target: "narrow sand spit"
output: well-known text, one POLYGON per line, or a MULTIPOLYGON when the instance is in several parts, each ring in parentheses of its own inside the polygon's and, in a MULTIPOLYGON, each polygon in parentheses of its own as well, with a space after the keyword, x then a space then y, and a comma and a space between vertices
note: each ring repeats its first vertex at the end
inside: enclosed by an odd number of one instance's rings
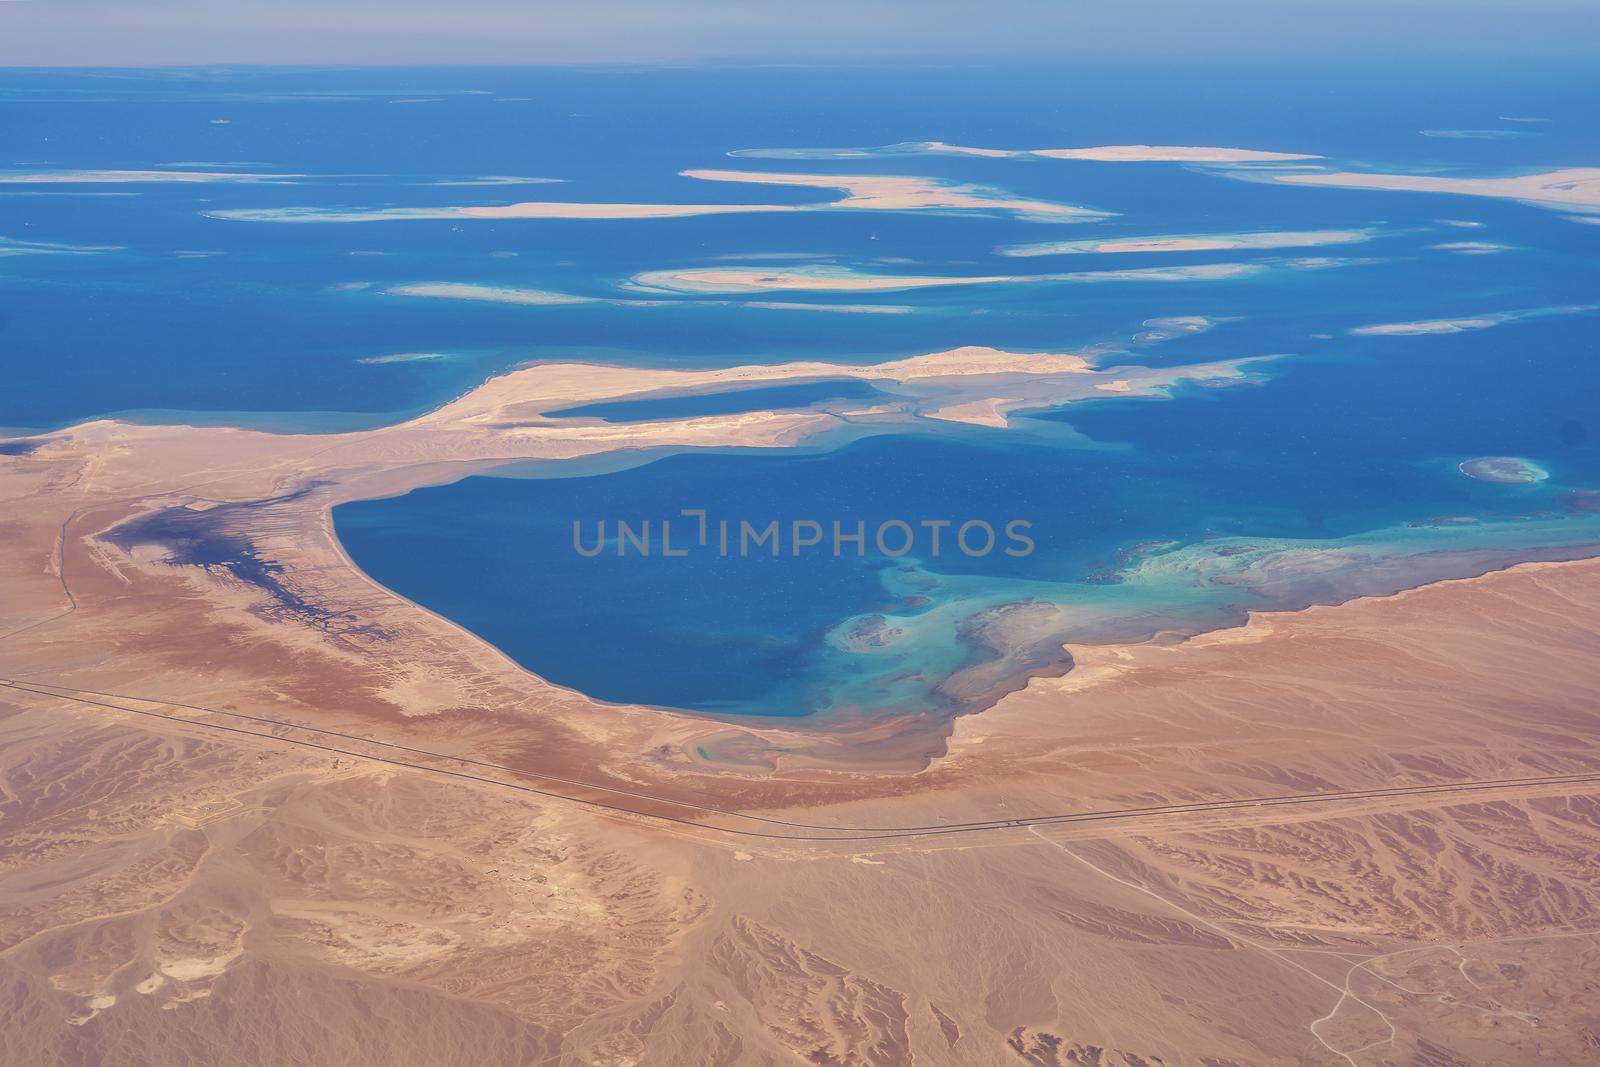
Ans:
POLYGON ((1270 180, 1281 184, 1325 186, 1340 188, 1443 193, 1516 200, 1553 208, 1600 212, 1600 168, 1569 168, 1515 177, 1491 178, 1473 178, 1346 172, 1316 173, 1270 173, 1270 180))

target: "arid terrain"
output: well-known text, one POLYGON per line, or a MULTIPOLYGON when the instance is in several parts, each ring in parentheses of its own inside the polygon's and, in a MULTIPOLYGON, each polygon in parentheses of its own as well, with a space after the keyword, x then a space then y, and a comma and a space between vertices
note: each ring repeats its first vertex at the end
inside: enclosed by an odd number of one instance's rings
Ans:
POLYGON ((7 1064, 481 1064, 619 1067, 632 1064, 1445 1065, 1600 1062, 1600 562, 1538 563, 1380 598, 1271 616, 1193 639, 1070 649, 1077 666, 953 722, 771 729, 592 701, 532 676, 474 636, 379 587, 353 567, 331 532, 330 507, 518 462, 713 445, 770 447, 917 418, 1003 424, 1011 410, 1109 391, 1157 391, 1177 378, 1236 378, 1242 361, 1166 369, 1100 367, 1097 353, 1042 357, 969 348, 853 371, 906 390, 907 405, 720 416, 622 426, 543 413, 615 396, 847 373, 827 364, 690 372, 541 364, 498 378, 435 412, 387 429, 321 436, 102 421, 12 443, 0 455, 0 1062, 7 1064))

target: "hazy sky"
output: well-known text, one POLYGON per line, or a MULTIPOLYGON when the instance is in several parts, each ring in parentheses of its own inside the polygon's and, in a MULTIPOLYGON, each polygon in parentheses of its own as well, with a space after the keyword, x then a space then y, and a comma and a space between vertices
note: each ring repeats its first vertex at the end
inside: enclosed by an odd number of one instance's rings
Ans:
POLYGON ((0 65, 148 65, 233 63, 578 63, 727 59, 753 61, 969 56, 982 59, 1151 51, 1163 53, 1430 52, 1537 53, 1595 51, 1600 40, 1600 0, 656 0, 12 0, 0 0, 0 65))

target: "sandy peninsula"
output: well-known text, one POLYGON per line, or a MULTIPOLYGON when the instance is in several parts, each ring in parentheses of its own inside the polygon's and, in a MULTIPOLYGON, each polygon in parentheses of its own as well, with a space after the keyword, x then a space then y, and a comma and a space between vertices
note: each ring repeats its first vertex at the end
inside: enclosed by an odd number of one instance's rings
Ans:
MULTIPOLYGON (((1243 376, 1248 359, 1154 368, 1116 365, 1109 352, 1027 353, 968 347, 874 364, 813 361, 689 370, 569 363, 540 363, 492 379, 449 404, 398 425, 343 434, 277 434, 235 428, 146 425, 100 420, 21 441, 0 451, 0 488, 11 501, 30 501, 3 526, 10 560, 0 574, 15 594, 0 605, 0 656, 16 670, 47 652, 62 625, 70 632, 99 613, 84 609, 89 592, 68 573, 81 566, 113 583, 170 583, 193 606, 215 595, 271 628, 281 625, 337 660, 344 653, 389 664, 362 705, 399 717, 436 714, 471 699, 462 673, 449 683, 419 666, 429 646, 459 642, 463 631, 378 588, 353 568, 334 537, 328 512, 341 501, 392 494, 517 462, 591 461, 603 456, 700 447, 786 448, 825 435, 914 431, 923 420, 971 421, 969 404, 981 406, 983 422, 1004 424, 1004 412, 1091 398, 1112 382, 1155 396, 1179 380, 1224 380, 1243 376), (819 410, 758 411, 621 425, 545 414, 586 403, 842 376, 874 381, 899 399, 819 410), (229 557, 227 566, 196 562, 189 555, 202 540, 229 557)), ((514 669, 534 703, 583 708, 593 704, 514 669)), ((478 665, 508 662, 474 640, 458 648, 478 665)), ((107 602, 106 626, 122 626, 117 602, 107 602)))

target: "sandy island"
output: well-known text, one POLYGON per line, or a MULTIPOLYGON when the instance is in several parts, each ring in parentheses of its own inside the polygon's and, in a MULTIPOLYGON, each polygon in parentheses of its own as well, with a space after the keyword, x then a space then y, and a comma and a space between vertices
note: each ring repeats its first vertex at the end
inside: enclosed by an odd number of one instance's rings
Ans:
POLYGON ((1545 207, 1600 212, 1600 168, 1568 168, 1523 176, 1496 178, 1469 178, 1417 175, 1340 172, 1318 173, 1266 173, 1269 180, 1283 184, 1325 186, 1340 188, 1445 193, 1517 200, 1545 207))
POLYGON ((1316 155, 1224 147, 1188 146, 1118 145, 1074 148, 1020 149, 995 149, 957 145, 942 141, 902 142, 875 148, 831 148, 747 149, 728 153, 735 157, 787 159, 854 159, 884 156, 931 155, 947 154, 991 158, 1026 158, 1030 157, 1108 162, 1166 162, 1227 165, 1232 164, 1279 163, 1321 159, 1316 155))
POLYGON ((1459 463, 1459 469, 1463 474, 1478 480, 1502 484, 1533 484, 1547 480, 1550 474, 1542 467, 1528 460, 1518 457, 1497 456, 1472 459, 1459 463))
POLYGON ((1087 160, 1103 162, 1165 162, 1230 164, 1298 161, 1322 158, 1316 155, 1232 148, 1177 146, 1123 145, 1065 149, 1031 149, 1027 154, 1046 158, 1087 160))
POLYGON ((1353 328, 1346 332, 1358 336, 1413 336, 1437 334, 1451 334, 1492 328, 1525 320, 1554 316, 1591 313, 1600 309, 1600 305, 1571 305, 1545 308, 1525 309, 1490 313, 1474 316, 1379 324, 1353 328))
POLYGON ((1111 213, 1076 206, 1018 197, 986 186, 944 182, 934 179, 897 176, 849 176, 698 169, 682 171, 682 175, 703 180, 838 189, 847 196, 829 205, 833 208, 894 211, 945 210, 998 211, 1043 221, 1083 221, 1111 217, 1111 213))
POLYGON ((1109 254, 1181 252, 1231 250, 1254 250, 1351 244, 1364 242, 1376 236, 1372 230, 1323 230, 1220 234, 1208 234, 1092 239, 1078 241, 1048 242, 1009 246, 999 249, 1000 254, 1015 257, 1074 254, 1109 254))
POLYGON ((1308 257, 1283 259, 1021 275, 885 275, 836 266, 781 269, 739 266, 649 271, 634 275, 626 287, 641 292, 700 294, 736 294, 793 291, 824 292, 886 292, 958 286, 1049 283, 1086 284, 1122 282, 1150 283, 1199 282, 1259 276, 1278 270, 1307 271, 1362 264, 1368 260, 1308 257))
POLYGON ((499 205, 422 208, 407 207, 363 210, 304 208, 223 209, 205 213, 212 217, 240 221, 306 223, 343 223, 434 219, 571 219, 626 220, 679 218, 724 214, 777 213, 847 210, 907 212, 914 211, 965 211, 1009 214, 1032 221, 1077 222, 1110 217, 1110 213, 1077 206, 1024 198, 988 186, 946 182, 938 179, 904 176, 841 176, 700 169, 681 171, 682 176, 709 181, 748 183, 836 190, 844 194, 838 199, 810 204, 671 204, 526 201, 499 205))

